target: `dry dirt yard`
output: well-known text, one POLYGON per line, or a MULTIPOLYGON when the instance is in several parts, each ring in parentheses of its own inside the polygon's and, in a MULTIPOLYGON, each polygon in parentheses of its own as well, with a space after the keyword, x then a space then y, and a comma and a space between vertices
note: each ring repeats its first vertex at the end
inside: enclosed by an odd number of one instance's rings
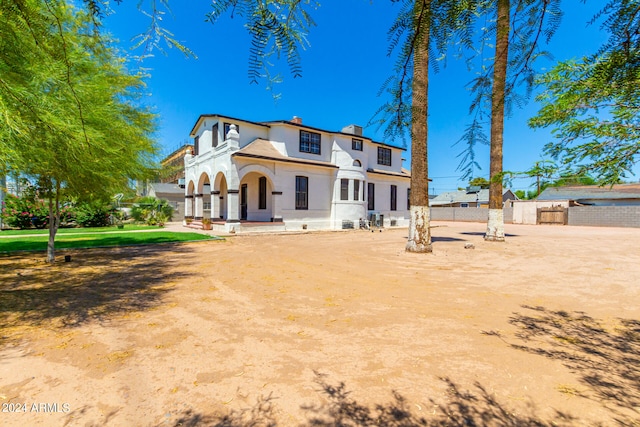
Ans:
POLYGON ((118 249, 98 249, 58 253, 72 255, 72 262, 47 266, 40 255, 0 256, 0 426, 294 426, 603 425, 640 425, 640 229, 629 229, 507 225, 506 244, 483 242, 484 225, 471 223, 433 223, 433 255, 405 254, 406 230, 362 231, 228 237, 226 241, 118 249))

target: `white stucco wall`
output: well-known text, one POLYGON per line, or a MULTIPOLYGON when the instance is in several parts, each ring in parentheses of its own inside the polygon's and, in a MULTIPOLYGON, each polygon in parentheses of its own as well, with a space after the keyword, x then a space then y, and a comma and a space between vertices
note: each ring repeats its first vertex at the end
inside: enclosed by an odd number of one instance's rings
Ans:
MULTIPOLYGON (((367 182, 375 185, 375 201, 374 210, 368 212, 368 214, 373 213, 378 213, 384 216, 385 226, 389 226, 392 220, 396 221, 396 226, 407 226, 409 221, 409 211, 407 203, 407 191, 410 186, 410 180, 405 178, 399 178, 378 174, 368 173, 367 182), (397 189, 396 210, 391 210, 391 185, 396 185, 397 189)), ((369 196, 367 195, 367 201, 369 196)))
MULTIPOLYGON (((366 172, 368 168, 401 172, 402 149, 392 149, 392 166, 377 165, 377 144, 361 136, 308 129, 321 135, 321 154, 301 153, 299 149, 301 127, 282 123, 271 123, 269 127, 222 118, 211 117, 200 122, 193 135, 200 136, 200 156, 185 157, 186 194, 200 194, 203 190, 202 183, 207 177, 211 184, 206 199, 210 199, 214 218, 222 217, 228 221, 240 219, 241 215, 240 202, 243 183, 247 186, 247 220, 252 221, 282 220, 288 229, 300 229, 304 226, 308 229, 341 229, 344 221, 352 221, 356 228, 360 219, 368 219, 367 200, 367 182, 375 183, 376 199, 375 212, 384 215, 386 227, 395 219, 398 226, 407 226, 409 215, 406 200, 410 179, 366 172), (267 139, 281 153, 290 157, 332 163, 338 167, 324 166, 242 157, 231 157, 233 145, 243 147, 257 138, 267 139), (308 177, 308 209, 295 209, 296 176, 308 177), (240 125, 239 142, 224 141, 223 130, 225 122, 240 125), (259 179, 263 175, 267 180, 266 209, 259 209, 259 179), (390 188, 392 184, 397 186, 397 210, 390 211, 390 188), (218 148, 211 149, 211 128, 218 122, 218 148), (348 200, 341 200, 341 179, 348 180, 348 200), (363 150, 352 150, 352 138, 362 139, 363 150), (359 194, 354 197, 354 182, 359 182, 359 194), (354 165, 354 160, 360 161, 361 165, 354 165), (220 192, 211 196, 211 191, 220 192)), ((190 215, 197 217, 201 215, 202 210, 198 208, 204 198, 195 197, 190 215)))
POLYGON ((332 168, 320 167, 303 167, 293 164, 278 164, 277 169, 279 187, 281 192, 281 212, 287 227, 297 228, 306 223, 308 229, 331 229, 331 213, 332 189, 336 171, 332 168), (304 176, 308 178, 308 209, 295 209, 296 183, 296 176, 304 176))

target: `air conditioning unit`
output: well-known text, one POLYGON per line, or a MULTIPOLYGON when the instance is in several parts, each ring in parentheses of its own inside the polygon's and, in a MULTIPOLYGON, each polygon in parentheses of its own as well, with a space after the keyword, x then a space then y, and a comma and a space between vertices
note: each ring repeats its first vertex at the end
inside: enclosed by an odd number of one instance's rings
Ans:
POLYGON ((382 227, 384 222, 384 215, 383 215, 378 212, 379 213, 370 213, 369 219, 370 223, 371 226, 380 227, 382 227))
POLYGON ((343 220, 342 223, 342 229, 354 229, 354 222, 349 220, 343 220))
POLYGON ((351 134, 358 136, 362 136, 363 132, 363 131, 362 127, 357 125, 352 124, 343 128, 341 132, 351 134))

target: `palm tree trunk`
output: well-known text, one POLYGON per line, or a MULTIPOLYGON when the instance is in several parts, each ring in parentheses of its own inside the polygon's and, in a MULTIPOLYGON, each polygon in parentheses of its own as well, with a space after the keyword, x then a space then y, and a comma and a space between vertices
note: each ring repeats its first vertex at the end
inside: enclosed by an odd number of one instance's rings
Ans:
POLYGON ((427 122, 428 104, 428 59, 429 35, 428 12, 430 5, 430 0, 416 2, 417 37, 414 48, 414 62, 412 96, 411 158, 411 168, 410 219, 408 239, 405 250, 409 252, 428 253, 432 252, 428 190, 428 160, 427 150, 428 128, 427 122))
POLYGON ((510 0, 498 0, 498 17, 496 35, 496 55, 494 63, 494 70, 492 90, 490 146, 490 178, 489 201, 489 214, 486 233, 484 238, 488 241, 504 241, 503 192, 502 182, 503 162, 503 144, 504 122, 505 90, 508 58, 510 23, 510 0))

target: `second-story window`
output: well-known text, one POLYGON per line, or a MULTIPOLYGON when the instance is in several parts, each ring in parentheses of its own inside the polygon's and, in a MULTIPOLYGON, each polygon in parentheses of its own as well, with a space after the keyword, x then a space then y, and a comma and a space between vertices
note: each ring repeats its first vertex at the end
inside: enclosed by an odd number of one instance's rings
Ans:
POLYGON ((355 150, 359 151, 363 151, 363 141, 360 139, 352 139, 352 149, 355 150))
POLYGON ((199 136, 196 136, 194 139, 194 150, 193 154, 196 155, 200 154, 199 153, 199 136))
POLYGON ((320 134, 312 132, 301 130, 300 133, 300 146, 299 148, 300 152, 310 153, 315 154, 321 154, 321 138, 320 134))
POLYGON ((391 166, 391 149, 382 147, 378 147, 378 157, 377 162, 380 166, 381 165, 391 166))
POLYGON ((227 135, 230 130, 230 126, 233 124, 236 128, 236 132, 240 133, 240 129, 238 124, 232 123, 224 123, 224 134, 223 136, 225 140, 227 135))
POLYGON ((212 147, 215 148, 218 146, 218 123, 216 123, 212 128, 212 147))

